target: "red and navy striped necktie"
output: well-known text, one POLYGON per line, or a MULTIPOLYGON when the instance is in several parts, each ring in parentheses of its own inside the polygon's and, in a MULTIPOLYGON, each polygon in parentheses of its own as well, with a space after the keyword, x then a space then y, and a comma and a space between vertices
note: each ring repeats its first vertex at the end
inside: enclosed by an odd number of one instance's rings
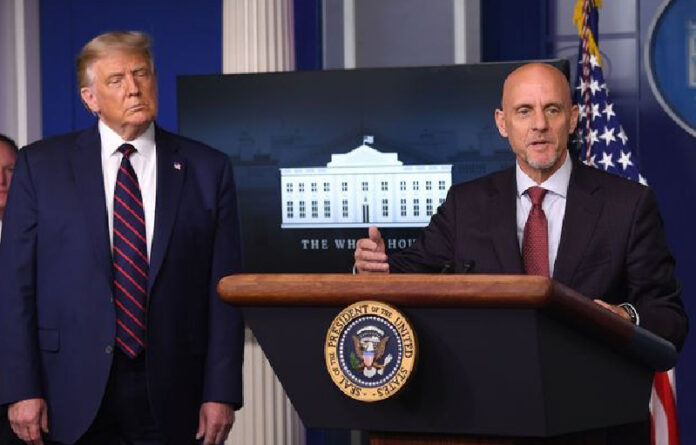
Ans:
POLYGON ((147 295, 149 264, 147 254, 146 230, 143 204, 138 180, 128 157, 137 150, 130 144, 123 144, 118 149, 123 155, 117 176, 113 204, 113 253, 114 299, 117 319, 116 342, 123 352, 132 358, 137 357, 144 348, 146 336, 147 295))
POLYGON ((528 188, 527 192, 532 202, 532 207, 529 213, 524 229, 523 247, 522 250, 525 269, 526 274, 549 277, 548 230, 548 224, 546 216, 542 208, 542 202, 548 190, 535 186, 528 188))

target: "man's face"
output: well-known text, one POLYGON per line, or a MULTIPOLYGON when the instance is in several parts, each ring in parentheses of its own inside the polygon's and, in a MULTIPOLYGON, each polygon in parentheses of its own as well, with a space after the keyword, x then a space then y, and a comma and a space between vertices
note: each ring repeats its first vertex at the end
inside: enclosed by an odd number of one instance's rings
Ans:
POLYGON ((82 99, 92 112, 98 114, 101 120, 125 140, 131 140, 140 135, 155 118, 157 111, 157 102, 156 79, 154 74, 146 57, 140 54, 114 50, 94 62, 91 67, 93 78, 92 84, 81 89, 82 99))
POLYGON ((504 86, 502 110, 496 110, 495 117, 500 134, 508 139, 513 151, 522 170, 533 179, 541 182, 546 179, 562 165, 567 154, 567 144, 569 135, 575 130, 578 116, 578 107, 571 104, 567 81, 560 71, 548 65, 538 64, 530 64, 517 69, 507 79, 504 86))
POLYGON ((15 164, 16 156, 14 152, 10 146, 4 142, 0 141, 0 220, 1 220, 6 206, 7 196, 15 164))

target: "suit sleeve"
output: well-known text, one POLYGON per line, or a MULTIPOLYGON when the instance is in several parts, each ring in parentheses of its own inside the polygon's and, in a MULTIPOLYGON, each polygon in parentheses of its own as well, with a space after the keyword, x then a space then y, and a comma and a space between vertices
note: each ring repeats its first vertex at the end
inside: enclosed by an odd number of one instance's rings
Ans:
POLYGON ((3 234, 0 246, 0 405, 42 396, 42 385, 40 377, 40 356, 38 350, 36 300, 36 263, 37 227, 36 192, 32 181, 26 149, 22 149, 18 156, 3 223, 3 234))
POLYGON ((417 241, 410 247, 389 256, 390 272, 431 273, 438 273, 445 269, 454 269, 455 223, 456 208, 455 187, 451 187, 444 203, 440 206, 428 225, 424 230, 417 241))
POLYGON ((222 277, 241 272, 241 244, 236 202, 236 194, 231 165, 227 159, 218 188, 217 222, 212 257, 211 279, 209 293, 208 332, 208 348, 205 366, 205 377, 203 393, 203 401, 213 401, 231 404, 238 410, 243 404, 242 391, 242 373, 244 325, 240 310, 236 307, 222 302, 217 293, 217 284, 222 277))
POLYGON ((645 188, 637 204, 628 243, 627 264, 628 301, 634 305, 639 313, 641 326, 672 342, 678 350, 682 348, 688 329, 688 321, 681 298, 681 286, 674 276, 675 262, 670 252, 664 234, 663 225, 655 196, 651 189, 645 188))

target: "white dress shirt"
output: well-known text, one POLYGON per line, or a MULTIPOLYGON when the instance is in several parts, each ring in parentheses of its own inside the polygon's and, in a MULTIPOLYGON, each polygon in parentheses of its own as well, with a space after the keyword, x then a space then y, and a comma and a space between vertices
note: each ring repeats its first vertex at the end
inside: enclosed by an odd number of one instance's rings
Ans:
POLYGON ((144 210, 148 260, 150 256, 155 219, 156 189, 157 179, 155 133, 154 123, 150 125, 144 133, 132 141, 125 141, 115 132, 100 120, 98 125, 101 141, 101 156, 109 229, 110 242, 113 249, 113 201, 117 175, 123 155, 118 151, 118 147, 125 143, 133 145, 137 151, 130 155, 130 161, 139 182, 144 210))
POLYGON ((572 162, 568 153, 564 162, 561 167, 542 183, 538 184, 523 172, 520 166, 516 163, 517 205, 517 235, 521 251, 525 225, 532 206, 531 200, 527 193, 528 189, 533 186, 539 186, 548 190, 542 202, 542 208, 546 216, 548 224, 548 245, 549 271, 552 277, 554 270, 561 234, 566 205, 567 194, 572 167, 572 162))

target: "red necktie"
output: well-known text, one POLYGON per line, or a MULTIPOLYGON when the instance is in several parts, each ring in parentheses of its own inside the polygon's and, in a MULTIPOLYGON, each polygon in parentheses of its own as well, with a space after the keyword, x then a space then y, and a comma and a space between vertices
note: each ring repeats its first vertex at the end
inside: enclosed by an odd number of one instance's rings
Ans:
POLYGON ((535 186, 528 189, 527 193, 532 202, 532 207, 530 211, 525 225, 522 251, 525 270, 526 274, 533 275, 550 276, 549 269, 548 246, 548 227, 547 220, 541 205, 547 190, 540 187, 535 186))
POLYGON ((147 256, 147 248, 144 215, 141 193, 137 177, 129 160, 129 156, 137 150, 131 144, 123 144, 118 149, 123 155, 117 176, 114 195, 113 218, 113 254, 114 294, 117 324, 116 337, 117 344, 126 355, 133 358, 138 356, 145 346, 147 293, 149 264, 147 256))

